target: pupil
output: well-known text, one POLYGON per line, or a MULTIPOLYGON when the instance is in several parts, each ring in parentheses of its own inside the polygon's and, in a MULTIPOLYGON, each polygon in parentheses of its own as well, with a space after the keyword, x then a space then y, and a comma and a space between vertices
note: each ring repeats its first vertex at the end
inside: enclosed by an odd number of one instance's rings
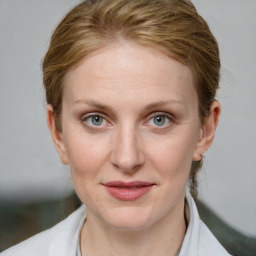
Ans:
POLYGON ((93 124, 95 125, 99 125, 103 122, 102 118, 98 116, 94 116, 92 119, 93 124))
POLYGON ((165 121, 164 117, 160 116, 158 116, 154 118, 154 123, 158 126, 164 125, 165 121))

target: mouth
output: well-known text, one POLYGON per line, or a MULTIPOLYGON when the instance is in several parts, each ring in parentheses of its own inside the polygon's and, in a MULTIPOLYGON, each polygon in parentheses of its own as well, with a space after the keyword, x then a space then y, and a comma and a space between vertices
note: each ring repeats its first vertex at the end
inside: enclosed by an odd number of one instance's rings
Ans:
POLYGON ((120 200, 127 201, 132 201, 137 199, 143 196, 149 192, 155 184, 141 181, 124 182, 120 181, 114 181, 103 184, 110 195, 120 200))

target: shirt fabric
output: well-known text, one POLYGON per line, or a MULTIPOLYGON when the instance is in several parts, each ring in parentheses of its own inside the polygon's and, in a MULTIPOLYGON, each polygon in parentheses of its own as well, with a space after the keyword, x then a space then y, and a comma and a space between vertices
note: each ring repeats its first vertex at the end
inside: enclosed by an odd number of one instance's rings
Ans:
MULTIPOLYGON (((79 238, 81 229, 86 217, 85 214, 85 205, 83 205, 67 218, 52 228, 40 233, 17 245, 8 249, 0 254, 2 256, 80 256, 79 238)), ((179 256, 226 256, 230 255, 221 245, 205 225, 200 219, 195 202, 191 196, 187 191, 186 196, 188 207, 189 223, 187 229, 179 254, 179 256)))

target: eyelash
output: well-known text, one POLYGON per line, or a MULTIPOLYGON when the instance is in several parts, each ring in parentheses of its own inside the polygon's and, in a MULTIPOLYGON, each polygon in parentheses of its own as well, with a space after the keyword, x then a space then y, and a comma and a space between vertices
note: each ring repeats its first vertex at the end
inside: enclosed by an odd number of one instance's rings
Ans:
POLYGON ((91 122, 93 122, 92 120, 89 124, 88 120, 94 118, 98 117, 101 118, 103 123, 108 124, 109 124, 109 123, 105 117, 105 116, 100 113, 90 113, 92 114, 88 114, 82 117, 82 122, 87 126, 91 128, 95 128, 102 129, 101 123, 99 126, 95 125, 91 122))
POLYGON ((170 114, 162 113, 163 112, 159 113, 156 113, 152 116, 150 118, 147 122, 148 124, 152 119, 154 123, 155 120, 153 119, 158 118, 164 118, 164 124, 160 126, 159 126, 155 124, 151 125, 154 127, 156 127, 162 129, 167 127, 171 124, 170 123, 174 122, 173 121, 172 115, 171 117, 170 114))
MULTIPOLYGON (((111 124, 103 114, 99 113, 89 113, 91 114, 84 115, 82 118, 82 122, 88 127, 95 129, 103 129, 105 126, 106 125, 110 126, 111 124), (94 124, 92 118, 95 118, 98 117, 102 119, 102 123, 101 122, 98 126, 94 124), (90 119, 91 119, 91 121, 87 121, 90 119), (101 124, 103 123, 103 125, 101 124)), ((173 123, 173 117, 169 114, 162 112, 156 112, 158 113, 151 114, 149 118, 145 123, 146 123, 146 126, 150 126, 150 122, 152 119, 154 123, 154 118, 156 118, 161 117, 159 118, 164 118, 164 124, 161 126, 155 125, 157 124, 152 124, 152 125, 154 128, 163 129, 167 127, 172 123, 173 123)))

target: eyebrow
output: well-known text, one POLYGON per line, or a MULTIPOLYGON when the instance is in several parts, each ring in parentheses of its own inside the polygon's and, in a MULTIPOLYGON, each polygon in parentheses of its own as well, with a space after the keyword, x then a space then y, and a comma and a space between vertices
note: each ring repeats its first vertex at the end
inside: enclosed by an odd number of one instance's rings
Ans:
POLYGON ((108 106, 93 100, 79 100, 75 101, 72 105, 79 104, 85 104, 90 106, 95 107, 99 109, 110 110, 112 110, 112 108, 108 106))
POLYGON ((161 101, 153 103, 150 104, 145 107, 145 110, 150 110, 155 108, 162 107, 169 104, 175 104, 184 105, 184 103, 182 101, 178 100, 167 100, 165 101, 161 101))
MULTIPOLYGON (((109 106, 98 102, 94 100, 88 99, 86 100, 79 100, 75 101, 72 105, 79 104, 84 104, 100 109, 110 111, 114 112, 113 111, 113 109, 109 106)), ((168 100, 164 101, 160 101, 153 103, 148 104, 150 105, 145 106, 144 110, 147 111, 148 111, 155 108, 162 107, 169 104, 179 104, 184 105, 184 103, 180 100, 168 100)))

